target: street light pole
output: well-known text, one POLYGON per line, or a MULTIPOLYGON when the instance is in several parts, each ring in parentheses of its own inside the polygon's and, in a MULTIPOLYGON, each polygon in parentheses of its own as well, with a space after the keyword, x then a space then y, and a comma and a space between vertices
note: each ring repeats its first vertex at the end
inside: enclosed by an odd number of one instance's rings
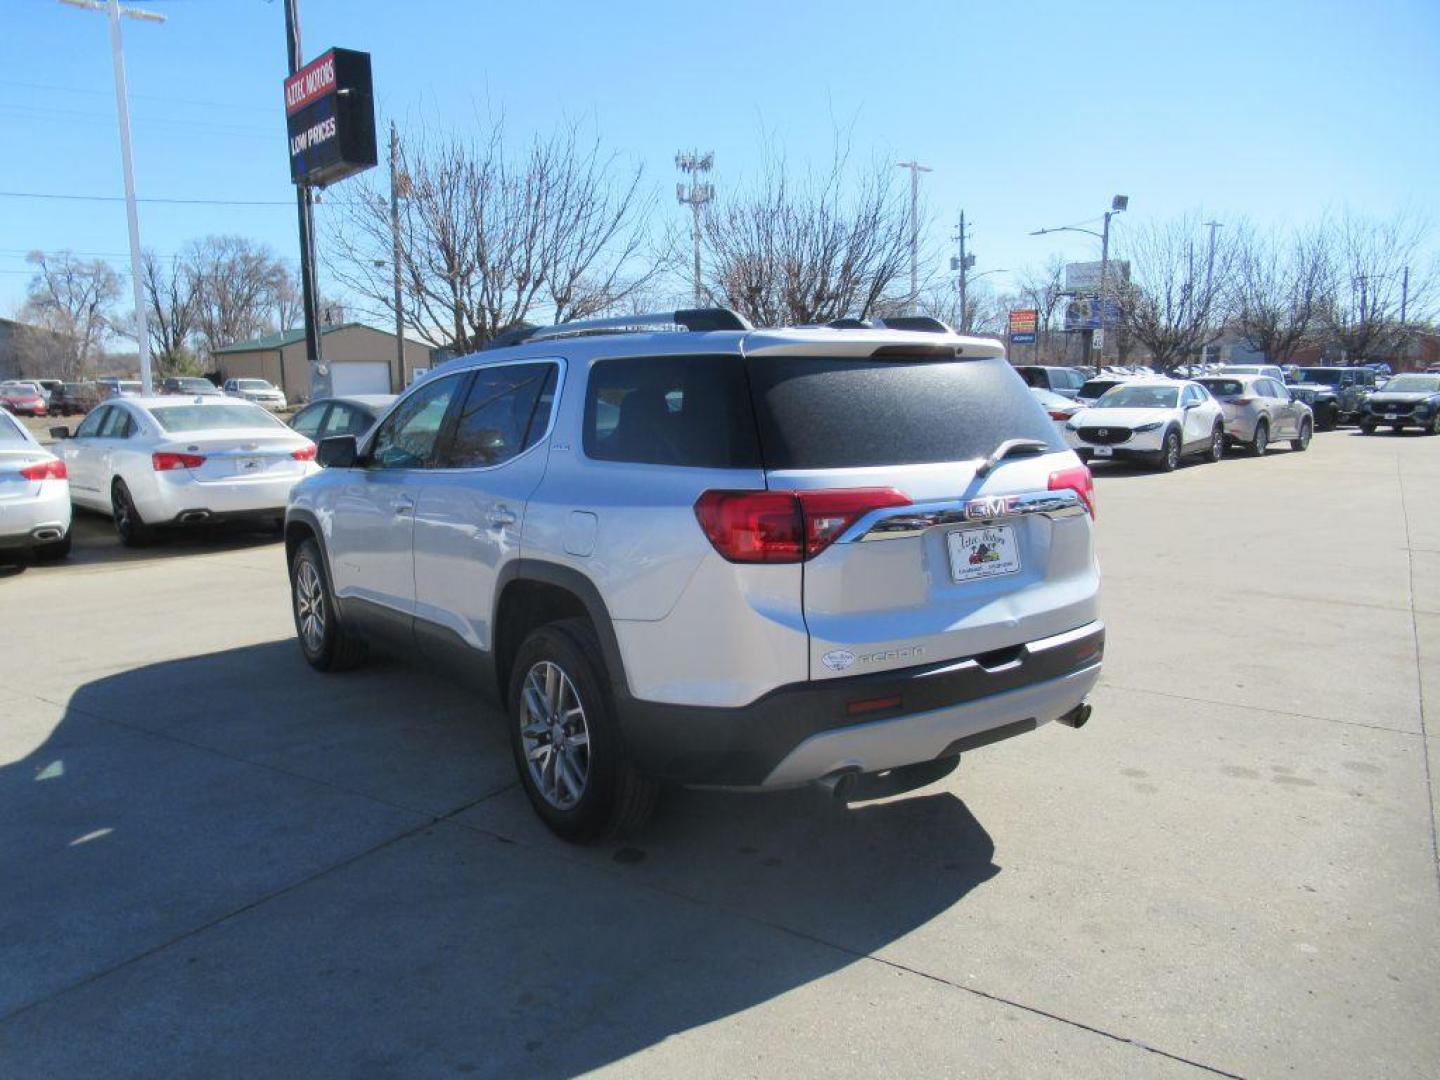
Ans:
MULTIPOLYGON (((1111 219, 1128 208, 1128 195, 1115 195, 1112 199, 1111 209, 1104 213, 1102 230, 1099 234, 1092 230, 1073 226, 1040 229, 1033 231, 1030 235, 1044 235, 1050 233, 1066 231, 1080 232, 1100 239, 1102 247, 1098 298, 1100 306, 1099 321, 1103 332, 1107 307, 1108 281, 1108 250, 1111 219)), ((1082 331, 1084 335, 1085 349, 1084 361, 1088 364, 1094 345, 1094 328, 1087 328, 1082 331)))
POLYGON ((909 169, 911 173, 911 188, 910 221, 911 230, 910 243, 911 252, 910 267, 910 303, 914 303, 918 294, 918 185, 920 173, 934 171, 929 167, 921 164, 916 160, 902 163, 898 163, 898 167, 909 169))
POLYGON ((146 395, 153 394, 153 382, 148 321, 144 295, 138 212, 133 170, 127 83, 124 63, 120 20, 122 16, 142 21, 165 23, 164 15, 133 8, 122 8, 117 0, 102 3, 98 0, 60 0, 68 5, 108 13, 121 148, 133 295, 136 313, 136 329, 142 388, 146 395))

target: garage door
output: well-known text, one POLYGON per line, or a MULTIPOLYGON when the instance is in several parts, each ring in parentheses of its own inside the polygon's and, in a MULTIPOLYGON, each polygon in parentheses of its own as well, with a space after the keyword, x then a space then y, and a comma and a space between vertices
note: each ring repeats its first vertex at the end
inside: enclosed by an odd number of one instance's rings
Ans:
POLYGON ((361 394, 388 394, 392 392, 390 381, 390 365, 383 361, 367 362, 337 362, 331 364, 331 379, 334 396, 345 396, 361 394))

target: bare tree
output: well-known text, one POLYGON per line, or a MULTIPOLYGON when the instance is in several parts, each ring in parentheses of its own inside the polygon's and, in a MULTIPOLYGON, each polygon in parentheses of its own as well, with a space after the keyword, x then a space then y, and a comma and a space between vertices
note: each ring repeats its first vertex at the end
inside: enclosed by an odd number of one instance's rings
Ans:
POLYGON ((1128 285, 1112 286, 1120 306, 1122 327, 1150 352, 1153 365, 1167 372, 1196 357, 1205 346, 1217 339, 1229 313, 1227 307, 1236 249, 1233 239, 1214 234, 1213 258, 1207 237, 1196 218, 1189 216, 1165 222, 1152 223, 1128 234, 1124 252, 1131 262, 1133 278, 1128 285))
POLYGON ((28 370, 69 380, 83 377, 91 371, 113 326, 114 306, 121 293, 120 278, 109 264, 102 260, 80 260, 69 250, 50 254, 34 250, 26 259, 35 269, 19 319, 35 329, 21 336, 20 351, 28 370))
POLYGON ((1064 277, 1065 259, 1061 256, 1053 254, 1041 268, 1030 267, 1021 272, 1018 283, 1021 298, 1037 312, 1036 346, 1035 355, 1050 363, 1063 362, 1067 354, 1068 342, 1061 320, 1066 296, 1064 277))
MULTIPOLYGON (((656 264, 643 257, 654 194, 644 189, 642 167, 624 167, 616 156, 605 153, 598 138, 584 142, 576 124, 534 142, 522 154, 512 154, 497 123, 479 143, 424 134, 402 146, 401 168, 406 190, 400 212, 401 312, 404 325, 426 342, 472 350, 505 329, 531 320, 563 321, 621 308, 656 276, 656 264)), ((359 187, 333 231, 329 268, 334 277, 365 303, 368 312, 394 320, 393 244, 389 199, 373 182, 359 187)))
POLYGON ((1414 323, 1430 312, 1436 299, 1437 279, 1435 263, 1424 253, 1429 231, 1426 220, 1406 212, 1385 220, 1345 212, 1335 225, 1326 302, 1321 313, 1323 324, 1351 364, 1390 356, 1403 345, 1402 299, 1406 318, 1414 323))
POLYGON ((849 166, 847 150, 839 147, 827 172, 793 179, 783 159, 771 161, 757 183, 721 195, 703 225, 708 294, 763 326, 824 322, 846 316, 866 318, 908 306, 909 226, 909 202, 891 166, 878 159, 855 175, 849 166))
POLYGON ((1311 338, 1319 325, 1321 312, 1325 309, 1330 272, 1324 225, 1295 234, 1261 233, 1244 226, 1237 231, 1231 306, 1233 327, 1252 348, 1262 353, 1270 364, 1288 364, 1297 348, 1311 338))
POLYGON ((917 306, 920 313, 936 318, 960 332, 987 336, 1000 335, 1006 333, 1008 312, 1014 298, 1000 294, 987 282, 972 282, 967 287, 964 312, 960 307, 959 291, 954 282, 943 282, 923 292, 917 306))
POLYGON ((190 372, 195 368, 195 358, 190 346, 190 340, 195 330, 199 304, 195 282, 187 266, 180 260, 160 257, 147 250, 142 257, 142 288, 148 315, 147 321, 157 373, 162 376, 190 372))
POLYGON ((196 302, 194 321, 197 333, 207 355, 222 347, 260 335, 273 329, 277 293, 289 282, 289 271, 269 247, 240 236, 208 236, 192 244, 186 256, 185 269, 191 280, 196 302))

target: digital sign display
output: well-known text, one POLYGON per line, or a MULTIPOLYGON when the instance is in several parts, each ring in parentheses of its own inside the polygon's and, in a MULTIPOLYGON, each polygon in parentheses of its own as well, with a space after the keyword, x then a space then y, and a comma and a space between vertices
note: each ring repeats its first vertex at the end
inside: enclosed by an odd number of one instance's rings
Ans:
POLYGON ((326 186, 377 164, 377 155, 370 56, 365 52, 336 48, 326 52, 285 80, 284 89, 292 182, 326 186))

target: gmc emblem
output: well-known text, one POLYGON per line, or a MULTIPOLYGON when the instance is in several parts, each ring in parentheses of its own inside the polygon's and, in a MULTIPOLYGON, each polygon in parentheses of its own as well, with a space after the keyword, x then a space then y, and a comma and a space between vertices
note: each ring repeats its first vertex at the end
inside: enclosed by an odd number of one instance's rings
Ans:
POLYGON ((1001 495, 970 500, 966 504, 964 510, 965 517, 969 520, 985 519, 1003 516, 1012 512, 1019 502, 1018 496, 1010 495, 1001 495))

